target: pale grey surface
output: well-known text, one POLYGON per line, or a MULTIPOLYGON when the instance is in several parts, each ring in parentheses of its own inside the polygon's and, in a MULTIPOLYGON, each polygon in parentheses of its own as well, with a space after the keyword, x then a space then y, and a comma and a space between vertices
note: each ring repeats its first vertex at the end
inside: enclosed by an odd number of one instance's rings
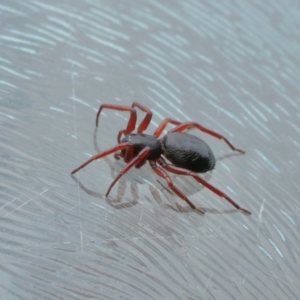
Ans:
POLYGON ((300 249, 299 234, 300 94, 299 83, 300 9, 298 1, 218 1, 87 1, 16 1, 0 2, 0 196, 1 233, 0 244, 0 299, 298 299, 300 291, 299 273, 300 249), (218 160, 216 169, 204 177, 212 184, 224 191, 242 206, 253 212, 249 217, 237 212, 226 202, 188 178, 176 176, 174 180, 196 205, 208 209, 203 217, 190 210, 183 201, 169 191, 163 181, 157 178, 148 165, 125 175, 106 201, 104 195, 114 176, 125 165, 121 161, 115 162, 112 156, 90 165, 72 179, 70 172, 96 152, 116 145, 116 133, 126 125, 128 113, 105 111, 101 117, 99 130, 94 133, 96 112, 102 102, 130 105, 134 100, 150 107, 155 114, 147 132, 152 133, 163 118, 172 117, 182 121, 193 120, 223 134, 235 145, 246 150, 246 155, 233 155, 226 144, 198 132, 192 131, 210 144, 218 160), (118 190, 125 195, 118 203, 118 190))

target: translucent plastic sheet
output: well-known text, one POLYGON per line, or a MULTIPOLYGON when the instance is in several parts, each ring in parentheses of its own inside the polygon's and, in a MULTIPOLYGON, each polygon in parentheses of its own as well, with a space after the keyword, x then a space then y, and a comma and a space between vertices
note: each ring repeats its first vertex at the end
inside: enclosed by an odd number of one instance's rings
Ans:
MULTIPOLYGON (((298 299, 300 293, 299 268, 300 255, 299 218, 300 92, 299 83, 300 9, 298 1, 191 1, 102 1, 84 0, 76 1, 14 1, 0 2, 0 280, 0 299, 281 299, 298 299), (217 159, 216 169, 202 176, 210 183, 226 193, 239 204, 252 212, 251 217, 240 213, 227 202, 186 176, 172 176, 174 182, 196 206, 206 208, 204 217, 190 209, 185 202, 171 192, 164 180, 156 176, 148 164, 123 176, 108 198, 104 197, 108 187, 125 163, 111 156, 93 163, 71 177, 70 172, 94 154, 116 145, 118 131, 126 127, 129 113, 105 110, 101 116, 98 130, 95 130, 95 115, 101 103, 130 105, 135 100, 153 110, 153 119, 146 133, 152 133, 166 116, 185 122, 193 120, 224 135, 237 147, 247 150, 245 155, 236 154, 223 142, 195 130, 189 132, 203 138, 212 148, 217 159)), ((139 122, 144 113, 139 113, 139 122)))

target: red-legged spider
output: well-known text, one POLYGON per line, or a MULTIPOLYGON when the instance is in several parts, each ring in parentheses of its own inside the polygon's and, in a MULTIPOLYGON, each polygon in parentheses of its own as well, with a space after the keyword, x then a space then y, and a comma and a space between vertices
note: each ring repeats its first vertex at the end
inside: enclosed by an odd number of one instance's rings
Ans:
MULTIPOLYGON (((165 170, 176 174, 192 176, 198 182, 219 196, 225 199, 239 210, 247 214, 251 214, 251 212, 242 208, 237 204, 227 195, 200 177, 197 173, 204 173, 214 168, 215 164, 215 158, 209 146, 203 141, 197 137, 183 132, 188 129, 195 128, 219 139, 224 140, 229 147, 233 150, 241 153, 245 153, 244 151, 236 148, 222 135, 204 127, 198 123, 192 122, 182 123, 170 118, 165 118, 152 135, 143 134, 150 123, 152 117, 152 113, 150 109, 134 101, 132 107, 119 105, 105 104, 101 105, 97 114, 96 121, 96 126, 98 126, 99 117, 103 108, 130 112, 130 117, 126 130, 120 130, 117 137, 118 145, 114 147, 95 155, 71 172, 72 175, 93 161, 104 157, 113 153, 116 159, 123 158, 127 164, 125 168, 118 174, 109 187, 106 194, 107 197, 115 183, 127 172, 133 167, 139 168, 145 164, 147 160, 156 174, 166 180, 170 189, 171 189, 182 199, 188 203, 191 208, 196 209, 193 203, 188 199, 184 193, 177 188, 165 170), (132 133, 135 129, 137 117, 135 106, 147 114, 138 127, 137 133, 132 133), (177 126, 168 132, 164 137, 159 139, 160 136, 169 123, 177 126), (168 164, 162 156, 162 155, 169 160, 173 164, 168 164), (122 133, 126 136, 121 140, 122 133)), ((204 213, 204 209, 197 209, 199 211, 204 213)))

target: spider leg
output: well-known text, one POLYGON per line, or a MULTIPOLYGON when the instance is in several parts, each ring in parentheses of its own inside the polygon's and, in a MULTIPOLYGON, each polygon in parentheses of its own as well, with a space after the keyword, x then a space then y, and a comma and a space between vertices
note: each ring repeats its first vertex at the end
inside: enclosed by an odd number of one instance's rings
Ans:
POLYGON ((180 168, 170 164, 167 164, 165 160, 161 157, 157 159, 157 162, 164 168, 168 171, 169 171, 176 174, 182 175, 186 175, 191 176, 197 181, 220 197, 223 198, 233 205, 234 207, 243 212, 247 214, 251 214, 251 212, 247 210, 242 208, 231 199, 231 198, 221 191, 206 181, 197 174, 185 169, 180 168))
MULTIPOLYGON (((130 147, 129 147, 125 149, 125 153, 121 152, 120 153, 119 151, 119 156, 122 157, 125 162, 128 163, 130 162, 134 155, 134 147, 132 146, 130 147)), ((116 156, 118 153, 117 153, 113 156, 116 156)))
POLYGON ((137 107, 144 112, 146 112, 146 115, 143 120, 140 124, 137 131, 139 134, 146 130, 150 123, 152 118, 152 113, 150 109, 144 106, 137 102, 133 102, 132 104, 132 108, 137 107))
POLYGON ((132 114, 130 114, 130 118, 127 125, 127 128, 124 130, 119 131, 117 139, 119 144, 121 141, 121 136, 124 132, 125 135, 135 130, 135 128, 137 117, 136 110, 132 107, 124 106, 120 105, 106 104, 102 104, 99 109, 96 118, 96 127, 98 127, 98 123, 101 111, 105 108, 119 111, 128 111, 132 114))
POLYGON ((204 127, 198 123, 192 122, 188 122, 180 124, 173 129, 168 132, 170 133, 177 132, 181 132, 188 129, 195 128, 212 136, 219 139, 224 140, 229 147, 233 150, 239 152, 243 154, 245 153, 245 151, 240 149, 235 148, 224 136, 205 127, 204 127))
POLYGON ((105 196, 107 197, 109 194, 112 188, 119 179, 133 167, 137 165, 143 164, 144 161, 146 161, 151 149, 147 146, 134 158, 126 165, 122 171, 118 174, 109 187, 107 191, 105 196))
POLYGON ((118 160, 123 157, 122 152, 117 152, 119 153, 115 153, 114 156, 115 159, 118 160))
POLYGON ((119 160, 121 158, 123 158, 126 163, 127 163, 133 158, 134 154, 134 147, 129 147, 123 152, 121 151, 114 154, 114 158, 117 160, 119 160))
POLYGON ((165 118, 158 127, 154 133, 154 136, 158 138, 162 133, 169 123, 175 125, 179 125, 183 123, 176 120, 169 118, 165 118))
POLYGON ((122 143, 114 147, 102 152, 95 155, 88 160, 70 173, 73 174, 77 172, 78 171, 83 168, 90 163, 95 160, 97 160, 108 155, 120 150, 131 148, 133 148, 133 146, 129 143, 122 143))
POLYGON ((141 161, 135 165, 135 168, 140 168, 144 165, 146 164, 146 160, 143 160, 141 161))
POLYGON ((176 187, 173 182, 169 175, 168 175, 166 171, 165 171, 160 167, 156 165, 156 161, 154 160, 150 160, 149 163, 152 168, 157 175, 163 178, 167 181, 169 188, 173 190, 180 198, 187 202, 190 207, 194 209, 196 209, 200 212, 203 213, 206 211, 203 209, 197 209, 193 203, 187 198, 185 194, 176 187))

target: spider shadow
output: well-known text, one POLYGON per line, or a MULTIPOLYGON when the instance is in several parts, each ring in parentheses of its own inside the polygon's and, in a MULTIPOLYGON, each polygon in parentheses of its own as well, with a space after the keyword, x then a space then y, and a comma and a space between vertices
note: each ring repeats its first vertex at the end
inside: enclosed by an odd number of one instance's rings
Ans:
MULTIPOLYGON (((172 203, 174 200, 174 193, 169 188, 166 182, 156 179, 149 182, 149 172, 144 171, 145 168, 137 169, 135 168, 130 171, 130 176, 126 177, 127 173, 118 180, 118 191, 117 196, 114 200, 110 197, 106 198, 107 203, 118 209, 128 208, 137 204, 139 196, 137 183, 143 184, 144 182, 139 178, 147 178, 149 189, 154 199, 164 207, 181 213, 198 212, 188 206, 182 206, 175 202, 176 209, 174 206, 167 204, 163 204, 159 191, 172 203), (134 200, 128 203, 120 204, 124 196, 127 186, 128 178, 129 178, 132 197, 134 200)), ((172 175, 172 179, 175 185, 181 189, 185 195, 189 196, 201 191, 204 187, 197 182, 191 177, 188 176, 172 175)), ((107 156, 103 158, 109 166, 111 170, 111 177, 115 178, 119 172, 123 169, 125 164, 116 159, 113 163, 107 156)), ((207 213, 214 214, 223 214, 236 213, 237 209, 224 210, 220 211, 215 209, 204 208, 207 213)), ((89 190, 80 182, 76 180, 81 188, 86 192, 91 195, 99 198, 103 198, 103 195, 89 190)), ((97 143, 97 133, 98 129, 96 126, 93 134, 94 148, 97 153, 102 152, 97 143)), ((223 160, 232 157, 230 156, 242 155, 237 153, 231 153, 217 158, 217 161, 223 160)), ((201 175, 208 182, 212 176, 212 171, 201 175)))
MULTIPOLYGON (((154 199, 159 203, 161 207, 167 209, 181 213, 190 213, 192 212, 197 214, 203 216, 203 213, 190 207, 191 206, 183 206, 176 202, 174 205, 168 204, 163 203, 163 202, 160 195, 157 188, 156 190, 153 186, 149 186, 149 188, 154 199)), ((201 208, 206 212, 204 213, 215 214, 228 214, 235 213, 238 211, 235 209, 229 209, 220 211, 220 210, 208 208, 201 206, 201 208)), ((168 189, 168 187, 166 187, 158 180, 157 180, 164 190, 159 189, 161 190, 160 191, 167 199, 170 203, 174 202, 174 196, 173 192, 168 189)))
POLYGON ((131 191, 133 199, 131 202, 124 203, 120 203, 123 198, 126 188, 126 182, 123 178, 120 182, 118 186, 118 192, 116 200, 109 197, 106 197, 102 194, 89 189, 81 183, 81 181, 77 179, 73 174, 72 178, 84 192, 94 197, 99 199, 103 199, 104 198, 108 204, 112 206, 116 209, 120 209, 129 208, 135 206, 138 202, 138 191, 137 184, 132 182, 131 187, 131 191))
POLYGON ((244 155, 244 154, 236 152, 231 152, 233 153, 229 153, 222 156, 217 157, 216 160, 217 162, 228 159, 228 158, 236 156, 240 156, 244 155))

